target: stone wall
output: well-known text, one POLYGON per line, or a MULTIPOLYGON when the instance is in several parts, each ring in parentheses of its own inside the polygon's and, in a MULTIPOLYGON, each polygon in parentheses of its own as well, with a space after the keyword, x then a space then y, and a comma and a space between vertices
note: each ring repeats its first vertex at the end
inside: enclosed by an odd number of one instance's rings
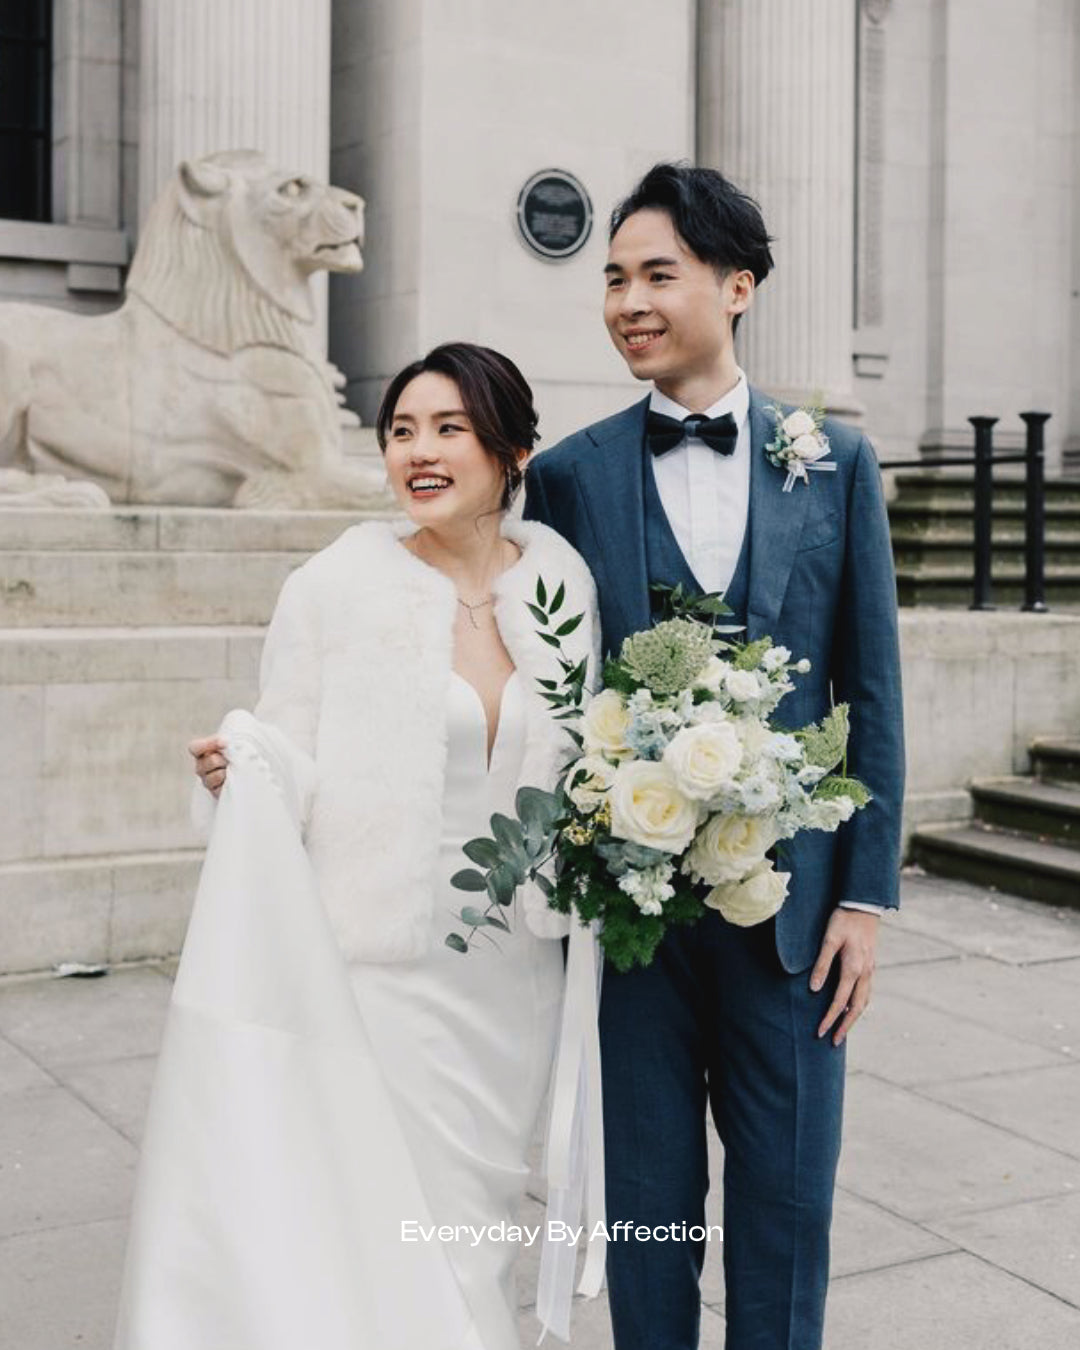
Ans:
MULTIPOLYGON (((0 973, 40 969, 62 960, 117 962, 176 952, 182 940, 201 858, 200 842, 187 817, 193 776, 185 746, 194 735, 211 734, 228 708, 254 704, 263 631, 284 575, 352 522, 350 516, 327 513, 243 513, 137 508, 121 512, 8 512, 0 540, 0 714, 6 765, 0 781, 0 973)), ((905 611, 901 613, 909 770, 906 826, 967 815, 970 778, 1024 772, 1030 737, 1080 729, 1080 616, 905 611)))
POLYGON ((900 612, 908 773, 905 812, 905 837, 922 822, 965 818, 972 813, 966 787, 974 779, 1025 773, 1028 769, 1028 745, 1036 735, 1080 735, 1080 615, 926 610, 904 610, 900 612))
POLYGON ((572 429, 629 403, 639 392, 609 342, 601 318, 606 216, 617 198, 656 159, 692 157, 694 142, 694 3, 672 0, 659 20, 657 6, 644 0, 597 4, 553 0, 542 6, 513 6, 494 0, 422 4, 417 0, 366 0, 334 6, 332 177, 365 195, 369 203, 365 273, 360 278, 334 280, 331 297, 331 352, 349 376, 350 403, 370 422, 385 380, 401 365, 440 341, 461 337, 495 346, 516 359, 537 391, 544 442, 549 444, 572 429), (513 215, 519 190, 534 171, 558 167, 576 174, 591 195, 595 214, 592 236, 581 252, 563 263, 546 262, 528 252, 518 237, 513 215))

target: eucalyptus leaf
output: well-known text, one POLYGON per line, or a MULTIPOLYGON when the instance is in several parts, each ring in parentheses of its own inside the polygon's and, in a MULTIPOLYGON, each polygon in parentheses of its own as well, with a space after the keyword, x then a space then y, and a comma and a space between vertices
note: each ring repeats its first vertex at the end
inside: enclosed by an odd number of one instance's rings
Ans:
POLYGON ((452 949, 461 953, 467 953, 468 949, 468 944, 460 934, 452 932, 445 937, 445 944, 452 949))
POLYGON ((506 861, 505 854, 521 853, 524 847, 522 829, 519 821, 496 812, 491 818, 492 833, 504 856, 502 862, 506 861))
POLYGON ((492 870, 487 879, 486 886, 491 897, 501 906, 508 906, 513 900, 517 882, 516 876, 513 870, 504 864, 492 870))
POLYGON ((541 873, 536 873, 533 879, 537 886, 548 899, 554 898, 556 888, 552 881, 541 873))
POLYGON ((502 861, 502 853, 497 843, 492 839, 480 837, 469 840, 465 843, 462 850, 466 857, 479 866, 486 869, 496 866, 502 861))
POLYGON ((461 921, 472 927, 480 927, 486 925, 488 917, 484 912, 473 906, 464 906, 460 912, 461 921))
POLYGON ((515 806, 519 819, 524 822, 536 820, 545 831, 550 830, 562 809, 562 801, 561 794, 547 791, 531 786, 522 786, 516 793, 515 806))
POLYGON ((487 881, 483 874, 473 869, 464 869, 455 873, 451 878, 451 885, 459 889, 472 892, 480 892, 487 889, 487 881))

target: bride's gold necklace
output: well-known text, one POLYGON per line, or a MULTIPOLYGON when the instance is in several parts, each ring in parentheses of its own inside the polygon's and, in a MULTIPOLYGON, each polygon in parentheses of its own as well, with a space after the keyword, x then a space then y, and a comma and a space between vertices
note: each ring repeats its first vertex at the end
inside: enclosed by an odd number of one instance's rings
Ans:
POLYGON ((471 604, 458 597, 458 603, 468 611, 470 621, 474 629, 479 630, 479 626, 476 622, 473 611, 492 604, 493 602, 493 597, 489 597, 481 602, 476 602, 471 604))
MULTIPOLYGON (((479 631, 479 626, 476 621, 474 611, 478 610, 491 605, 494 603, 494 597, 490 595, 488 597, 478 602, 467 602, 458 595, 457 602, 467 611, 471 625, 475 630, 479 631)), ((420 541, 415 539, 414 547, 420 541)))

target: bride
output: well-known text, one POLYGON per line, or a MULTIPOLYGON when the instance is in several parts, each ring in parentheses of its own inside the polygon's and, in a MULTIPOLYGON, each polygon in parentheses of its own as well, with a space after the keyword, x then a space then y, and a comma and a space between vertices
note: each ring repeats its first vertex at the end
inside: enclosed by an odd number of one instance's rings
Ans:
MULTIPOLYGON (((325 1208, 361 1207, 368 1232, 351 1271, 348 1301, 381 1300, 383 1327, 361 1329, 320 1303, 306 1343, 382 1350, 391 1344, 508 1350, 519 1345, 512 1271, 518 1245, 510 1240, 528 1176, 526 1154, 552 1074, 563 999, 565 919, 549 910, 539 889, 527 886, 509 915, 511 931, 473 938, 465 955, 445 943, 468 896, 450 885, 466 840, 488 832, 493 811, 512 815, 518 786, 551 787, 574 747, 538 692, 537 678, 559 678, 558 653, 540 639, 529 608, 541 577, 549 591, 565 583, 564 616, 586 616, 563 644, 567 658, 588 661, 587 687, 595 684, 599 627, 593 581, 581 557, 552 529, 508 515, 537 432, 531 391, 513 362, 488 348, 451 342, 408 366, 391 381, 376 421, 389 483, 408 520, 357 524, 294 572, 283 586, 264 645, 255 720, 191 744, 205 815, 217 814, 208 867, 230 793, 239 791, 245 727, 275 740, 262 751, 314 767, 298 816, 306 858, 360 1018, 353 1038, 368 1060, 354 1072, 362 1138, 325 1208), (373 1140, 374 1118, 392 1122, 373 1140), (341 1342, 324 1331, 341 1323, 341 1342)), ((296 1269, 243 1274, 257 1263, 224 1251, 217 1223, 232 1223, 249 1200, 219 1194, 211 1220, 197 1219, 170 1275, 150 1275, 153 1222, 137 1222, 130 1241, 118 1348, 140 1350, 154 1339, 139 1321, 165 1323, 162 1298, 178 1309, 186 1297, 220 1304, 221 1316, 202 1314, 190 1343, 172 1322, 156 1350, 261 1350, 288 1342, 282 1324, 315 1293, 296 1269), (204 1266, 197 1282, 182 1265, 188 1257, 204 1266)), ((220 1163, 218 1187, 234 1188, 237 1171, 253 1174, 261 1208, 286 1171, 299 1170, 294 1189, 307 1205, 319 1182, 303 1180, 305 1167, 342 1146, 343 1119, 275 1164, 264 1140, 290 1112, 311 1107, 298 1093, 256 1122, 247 1139, 223 1111, 235 1156, 220 1163)), ((189 1144, 180 1127, 166 1123, 191 1097, 157 1082, 138 1188, 146 1196, 189 1144)), ((357 1216, 316 1213, 326 1262, 336 1238, 357 1216)), ((315 958, 299 945, 284 957, 281 998, 315 958)), ((284 869, 247 851, 240 865, 264 868, 254 887, 284 883, 284 869)), ((200 913, 201 892, 176 983, 182 992, 200 913)), ((271 1245, 255 1217, 237 1245, 271 1245)), ((189 1204, 178 1182, 161 1212, 189 1204)), ((228 1090, 245 1072, 226 1067, 217 1078, 228 1090)), ((214 1077, 214 1065, 188 1070, 188 1080, 214 1077)), ((277 846, 270 828, 254 853, 277 846)), ((261 894, 249 913, 260 923, 261 894)))

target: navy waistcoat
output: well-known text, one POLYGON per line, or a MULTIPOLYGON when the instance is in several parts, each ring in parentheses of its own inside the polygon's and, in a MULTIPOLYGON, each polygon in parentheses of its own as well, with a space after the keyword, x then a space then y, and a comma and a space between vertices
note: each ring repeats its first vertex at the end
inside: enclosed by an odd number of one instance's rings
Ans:
MULTIPOLYGON (((651 453, 644 444, 642 452, 645 540, 647 573, 650 584, 657 582, 671 587, 681 583, 685 590, 702 594, 705 588, 696 578, 676 539, 661 500, 654 473, 651 453)), ((746 625, 747 619, 749 570, 750 521, 748 512, 746 528, 735 571, 723 599, 734 612, 732 616, 722 618, 720 622, 746 625)), ((651 597, 654 621, 660 610, 655 597, 651 597)), ((733 634, 737 638, 744 638, 746 634, 733 634)))

